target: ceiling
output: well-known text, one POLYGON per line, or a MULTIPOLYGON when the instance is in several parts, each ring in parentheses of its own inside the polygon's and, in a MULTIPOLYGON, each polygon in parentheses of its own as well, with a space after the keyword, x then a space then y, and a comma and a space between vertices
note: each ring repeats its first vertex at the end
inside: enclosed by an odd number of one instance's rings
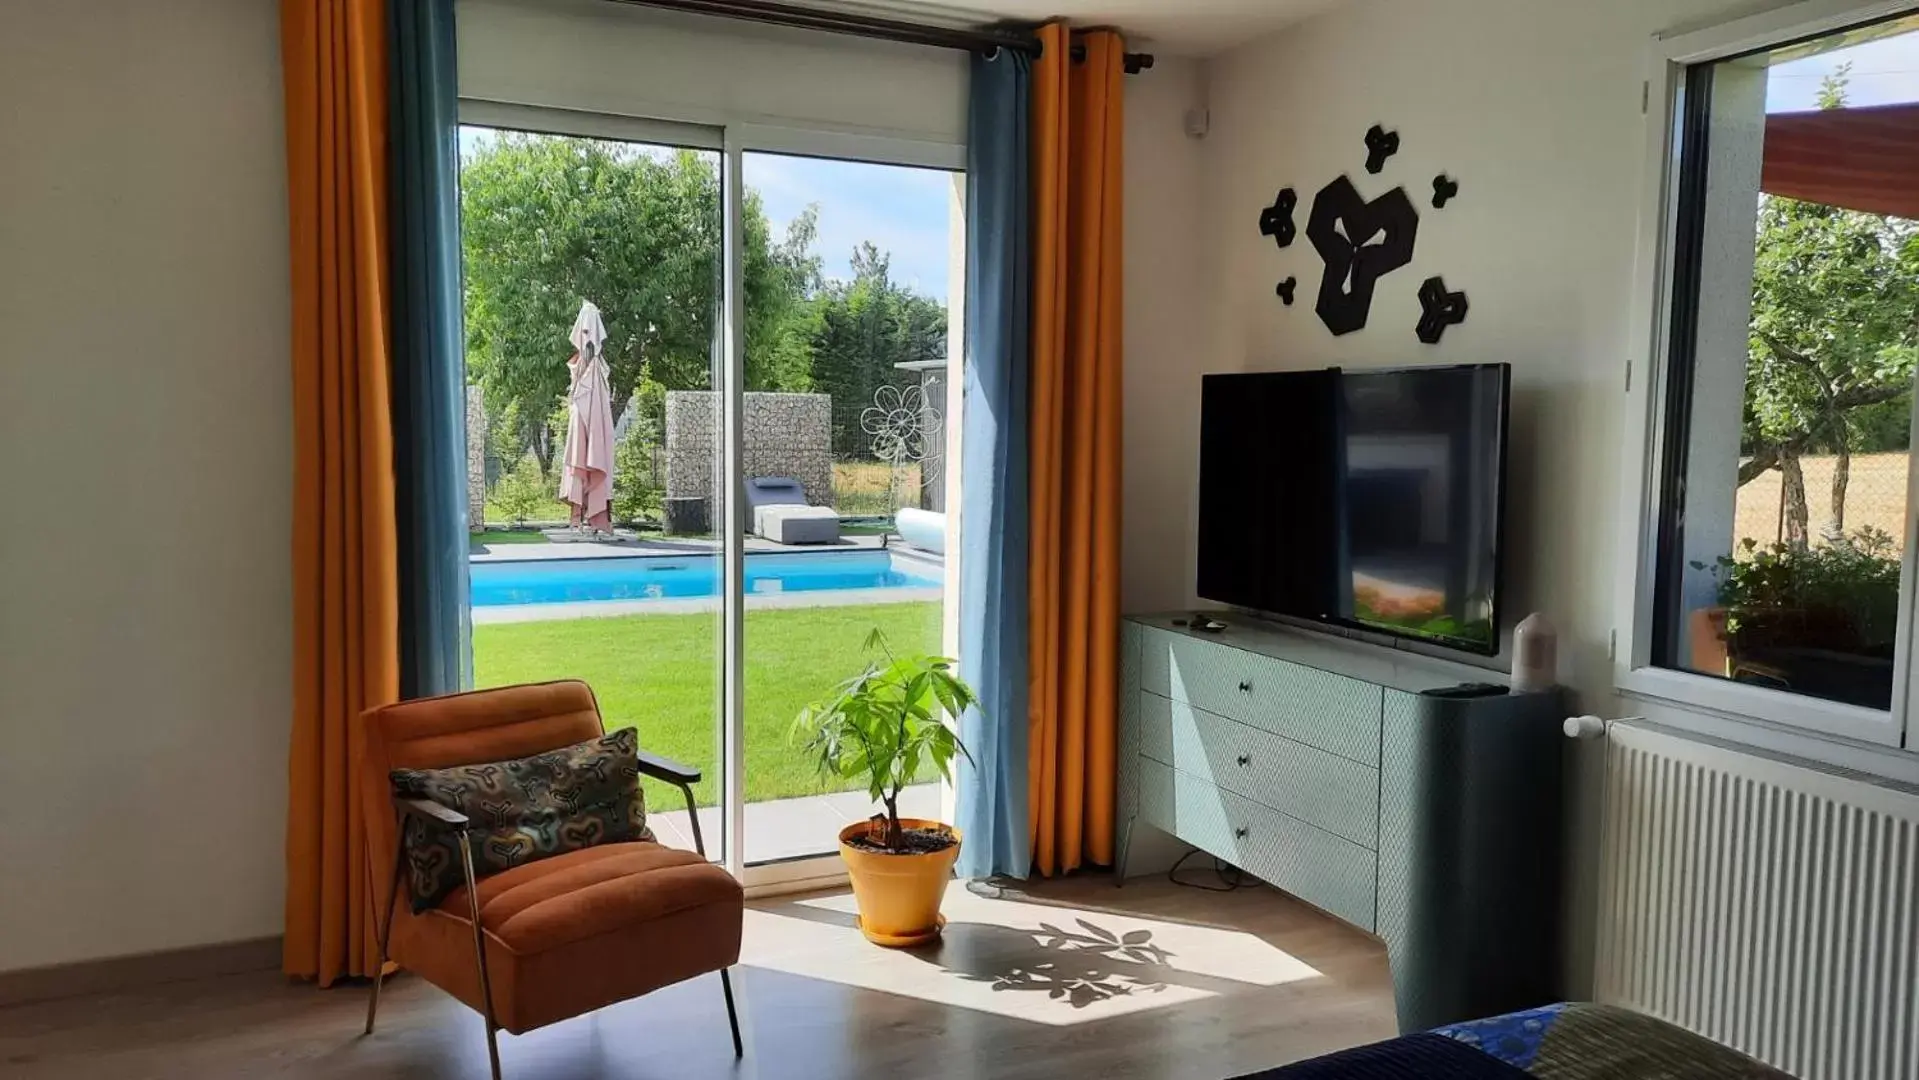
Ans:
POLYGON ((1081 25, 1114 25, 1153 49, 1173 55, 1207 56, 1335 6, 1340 0, 936 0, 814 0, 815 5, 852 9, 918 21, 955 25, 1010 19, 1039 22, 1059 15, 1081 25))

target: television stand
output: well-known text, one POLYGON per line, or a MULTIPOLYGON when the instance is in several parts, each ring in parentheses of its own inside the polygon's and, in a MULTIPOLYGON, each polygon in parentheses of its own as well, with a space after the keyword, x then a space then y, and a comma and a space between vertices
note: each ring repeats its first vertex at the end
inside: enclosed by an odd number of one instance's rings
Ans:
POLYGON ((1197 633, 1166 615, 1128 617, 1121 628, 1117 874, 1123 882, 1129 842, 1138 823, 1151 824, 1382 940, 1388 945, 1400 1028, 1413 1031, 1559 1000, 1564 695, 1485 690, 1448 696, 1444 690, 1488 681, 1497 673, 1423 656, 1244 620, 1217 632, 1197 633))

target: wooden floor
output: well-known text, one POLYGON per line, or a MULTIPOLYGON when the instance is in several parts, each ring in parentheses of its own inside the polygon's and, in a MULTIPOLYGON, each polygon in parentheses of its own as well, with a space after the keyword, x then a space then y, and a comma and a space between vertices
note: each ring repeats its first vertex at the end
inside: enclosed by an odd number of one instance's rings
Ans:
MULTIPOLYGON (((709 976, 524 1036, 500 1038, 508 1080, 771 1078, 801 1080, 916 1080, 920 1078, 1227 1078, 1395 1034, 1390 984, 1382 945, 1268 889, 1213 894, 1149 879, 1116 890, 1107 878, 1091 877, 981 895, 956 885, 947 902, 948 928, 943 945, 914 953, 876 949, 858 937, 845 894, 759 901, 749 906, 743 959, 735 970, 747 1050, 743 1062, 732 1057, 718 976, 709 976)), ((388 982, 376 1035, 363 1038, 364 987, 320 991, 264 972, 0 1009, 0 1075, 19 1080, 50 1078, 266 1077, 443 1078, 487 1075, 479 1017, 414 977, 388 982)))

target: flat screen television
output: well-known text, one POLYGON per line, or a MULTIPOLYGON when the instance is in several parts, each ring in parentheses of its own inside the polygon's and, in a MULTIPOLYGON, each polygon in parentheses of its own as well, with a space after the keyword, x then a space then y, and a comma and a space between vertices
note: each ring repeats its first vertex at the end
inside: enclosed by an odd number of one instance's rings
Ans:
POLYGON ((1499 650, 1499 590, 1510 369, 1506 364, 1446 367, 1207 375, 1203 380, 1197 592, 1204 598, 1261 612, 1390 634, 1490 656, 1499 650))

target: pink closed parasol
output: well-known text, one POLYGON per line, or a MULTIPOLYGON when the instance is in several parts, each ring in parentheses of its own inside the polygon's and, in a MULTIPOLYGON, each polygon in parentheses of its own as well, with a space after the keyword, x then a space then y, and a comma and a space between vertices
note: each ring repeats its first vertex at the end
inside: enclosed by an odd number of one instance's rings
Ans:
POLYGON ((614 463, 614 437, 609 370, 602 353, 607 334, 598 307, 586 300, 568 337, 575 351, 568 363, 571 379, 568 423, 558 496, 572 506, 572 523, 603 532, 611 532, 610 503, 614 463))

